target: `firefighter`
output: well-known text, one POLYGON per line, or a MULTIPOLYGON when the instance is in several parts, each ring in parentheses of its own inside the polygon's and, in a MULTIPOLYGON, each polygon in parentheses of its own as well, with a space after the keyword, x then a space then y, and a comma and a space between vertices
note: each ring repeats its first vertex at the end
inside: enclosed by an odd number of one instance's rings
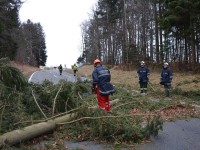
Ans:
POLYGON ((140 88, 140 93, 142 94, 146 94, 147 92, 148 77, 150 74, 149 69, 145 66, 145 62, 143 61, 141 61, 140 64, 140 66, 138 70, 137 71, 138 76, 139 80, 140 88))
POLYGON ((62 75, 62 72, 63 68, 61 64, 60 65, 59 67, 58 67, 60 75, 62 75))
POLYGON ((167 97, 171 97, 171 93, 172 89, 171 84, 173 78, 173 74, 170 68, 169 69, 169 65, 166 61, 163 65, 163 67, 161 73, 160 84, 163 85, 164 85, 165 92, 165 96, 167 97))
POLYGON ((99 59, 95 59, 97 60, 94 60, 94 69, 92 75, 93 80, 92 85, 92 92, 96 94, 97 94, 97 96, 98 106, 104 110, 105 112, 109 112, 110 110, 110 102, 109 95, 115 92, 113 85, 110 83, 111 77, 110 72, 107 67, 102 67, 101 61, 99 59))
POLYGON ((76 72, 78 72, 78 68, 75 63, 73 66, 72 64, 73 73, 74 71, 74 76, 76 76, 76 72))

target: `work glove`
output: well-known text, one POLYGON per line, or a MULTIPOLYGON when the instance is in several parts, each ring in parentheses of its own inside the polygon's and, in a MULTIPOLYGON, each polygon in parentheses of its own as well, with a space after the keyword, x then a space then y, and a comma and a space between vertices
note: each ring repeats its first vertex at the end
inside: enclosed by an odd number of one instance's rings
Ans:
POLYGON ((165 84, 164 81, 160 81, 160 84, 163 85, 165 84))
POLYGON ((92 86, 91 89, 93 94, 96 94, 96 86, 92 86))

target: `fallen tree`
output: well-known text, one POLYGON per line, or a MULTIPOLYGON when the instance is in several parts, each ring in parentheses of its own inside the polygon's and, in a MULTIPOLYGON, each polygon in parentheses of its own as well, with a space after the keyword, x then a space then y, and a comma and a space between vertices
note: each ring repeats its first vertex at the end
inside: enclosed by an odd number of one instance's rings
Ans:
MULTIPOLYGON (((35 124, 17 130, 11 131, 0 136, 0 147, 2 147, 5 145, 14 145, 31 139, 39 136, 50 132, 56 129, 56 125, 62 123, 67 122, 73 120, 76 116, 77 118, 78 112, 73 113, 67 114, 57 118, 48 120, 48 121, 35 124)), ((111 100, 111 105, 112 105, 118 102, 119 100, 117 99, 112 101, 111 100)), ((88 107, 88 110, 92 109, 96 109, 99 107, 95 106, 92 106, 94 107, 88 107)))

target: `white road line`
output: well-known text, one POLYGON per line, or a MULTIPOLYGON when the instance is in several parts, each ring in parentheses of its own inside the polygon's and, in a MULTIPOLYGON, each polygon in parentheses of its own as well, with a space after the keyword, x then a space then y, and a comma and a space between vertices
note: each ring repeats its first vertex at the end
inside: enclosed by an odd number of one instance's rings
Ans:
POLYGON ((30 83, 33 76, 36 72, 40 72, 38 71, 37 71, 33 73, 30 77, 28 81, 30 83))

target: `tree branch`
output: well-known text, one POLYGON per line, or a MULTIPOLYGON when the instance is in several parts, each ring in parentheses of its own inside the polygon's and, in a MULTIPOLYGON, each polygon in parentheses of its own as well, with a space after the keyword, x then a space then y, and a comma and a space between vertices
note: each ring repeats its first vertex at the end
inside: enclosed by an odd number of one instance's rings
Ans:
POLYGON ((47 117, 42 110, 39 105, 34 95, 33 91, 32 89, 32 94, 35 102, 43 116, 47 119, 47 117))
POLYGON ((130 115, 115 116, 106 116, 92 117, 83 117, 76 120, 74 120, 69 122, 59 123, 55 123, 58 125, 62 125, 74 123, 85 119, 92 119, 92 120, 96 119, 111 118, 119 118, 126 117, 141 116, 157 116, 154 114, 132 114, 130 115))
POLYGON ((62 88, 63 84, 62 83, 54 99, 53 105, 52 116, 54 115, 56 102, 57 97, 60 92, 62 88))

